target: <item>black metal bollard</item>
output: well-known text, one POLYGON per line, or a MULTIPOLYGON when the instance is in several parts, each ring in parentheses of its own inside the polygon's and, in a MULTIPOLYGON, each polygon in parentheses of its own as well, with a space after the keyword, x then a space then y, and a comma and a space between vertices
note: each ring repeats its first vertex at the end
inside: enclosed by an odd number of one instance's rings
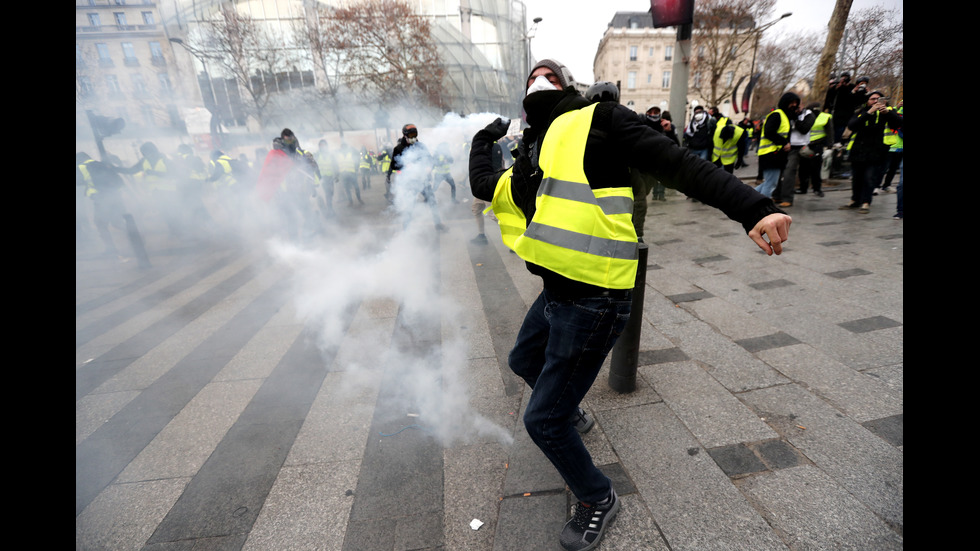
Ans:
POLYGON ((635 285, 632 296, 631 314, 623 333, 617 341, 613 349, 608 382, 611 388, 620 393, 628 393, 634 391, 636 387, 636 375, 638 364, 639 343, 642 326, 642 319, 645 290, 645 279, 648 254, 648 245, 641 243, 638 247, 638 266, 635 285))
POLYGON ((144 244, 143 240, 132 215, 127 213, 123 215, 127 229, 127 235, 140 268, 149 268, 151 265, 144 244))

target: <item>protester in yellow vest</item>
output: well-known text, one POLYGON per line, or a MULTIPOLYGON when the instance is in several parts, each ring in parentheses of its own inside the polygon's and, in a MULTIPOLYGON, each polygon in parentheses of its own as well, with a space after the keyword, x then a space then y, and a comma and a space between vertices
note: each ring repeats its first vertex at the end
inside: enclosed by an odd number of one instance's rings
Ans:
POLYGON ((324 207, 327 212, 333 214, 333 199, 336 182, 338 178, 338 169, 336 157, 333 152, 329 150, 326 140, 321 139, 318 143, 318 150, 315 156, 315 159, 320 171, 320 184, 324 194, 324 207))
POLYGON ((449 151, 449 147, 447 143, 442 143, 437 147, 434 159, 433 176, 433 182, 432 184, 433 192, 437 191, 442 182, 445 181, 450 184, 452 201, 457 202, 456 195, 456 185, 451 173, 451 171, 454 160, 449 151))
POLYGON ((851 118, 847 128, 853 132, 851 149, 849 158, 852 169, 852 189, 851 202, 838 208, 843 209, 857 209, 859 213, 869 214, 875 185, 882 178, 884 165, 887 161, 887 155, 890 147, 886 140, 891 134, 890 129, 900 129, 902 120, 894 111, 888 109, 884 95, 879 91, 873 91, 869 95, 865 105, 851 118))
POLYGON ((732 173, 740 156, 740 152, 744 146, 745 133, 742 128, 731 123, 730 119, 722 117, 717 123, 713 139, 712 161, 718 166, 722 167, 727 172, 732 173))
POLYGON ((822 168, 824 151, 833 147, 834 137, 833 118, 831 114, 821 110, 818 102, 807 107, 817 114, 814 123, 810 130, 809 141, 806 153, 801 154, 799 170, 799 188, 796 193, 804 195, 812 188, 813 194, 819 197, 824 197, 821 172, 822 168))
POLYGON ((760 168, 763 178, 763 183, 755 190, 769 198, 780 183, 782 173, 787 163, 788 153, 790 149, 789 138, 791 127, 791 120, 796 118, 796 113, 800 104, 800 98, 795 93, 787 92, 780 98, 777 109, 768 114, 764 120, 761 131, 758 153, 760 168))
POLYGON ((575 513, 558 538, 566 551, 595 547, 621 506, 610 479, 596 467, 579 434, 594 423, 579 406, 630 315, 632 289, 637 271, 638 246, 631 218, 633 198, 629 180, 630 167, 648 171, 664 183, 721 210, 743 224, 752 239, 769 254, 781 253, 791 220, 771 202, 733 176, 688 153, 638 119, 633 110, 613 102, 591 103, 577 92, 570 72, 561 64, 548 58, 537 63, 529 73, 523 105, 529 127, 524 131, 522 147, 514 165, 501 173, 492 169, 492 144, 506 134, 510 122, 498 118, 474 136, 469 165, 472 192, 476 198, 490 202, 499 221, 504 243, 525 261, 530 272, 543 278, 543 290, 526 315, 509 358, 511 369, 532 388, 523 423, 532 439, 553 464, 578 500, 575 513))
POLYGON ((182 237, 184 232, 185 218, 185 212, 182 207, 177 193, 176 176, 170 169, 170 160, 165 157, 152 142, 146 142, 140 146, 141 159, 129 169, 125 169, 122 173, 136 175, 141 187, 149 193, 150 205, 166 221, 171 237, 182 237))

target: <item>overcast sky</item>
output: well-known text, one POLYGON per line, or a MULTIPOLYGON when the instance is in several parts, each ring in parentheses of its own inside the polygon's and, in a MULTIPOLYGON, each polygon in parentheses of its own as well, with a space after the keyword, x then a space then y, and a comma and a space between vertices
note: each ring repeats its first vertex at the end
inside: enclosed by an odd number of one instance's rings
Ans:
MULTIPOLYGON (((599 41, 615 13, 621 11, 649 11, 650 0, 525 0, 529 28, 535 16, 542 18, 531 42, 532 52, 536 59, 554 58, 568 66, 576 80, 589 83, 593 81, 592 65, 599 41)), ((801 30, 823 31, 826 27, 835 4, 835 0, 778 0, 772 18, 787 12, 794 13, 771 28, 766 35, 801 30)), ((851 13, 863 8, 879 5, 902 10, 904 0, 853 0, 851 13)))

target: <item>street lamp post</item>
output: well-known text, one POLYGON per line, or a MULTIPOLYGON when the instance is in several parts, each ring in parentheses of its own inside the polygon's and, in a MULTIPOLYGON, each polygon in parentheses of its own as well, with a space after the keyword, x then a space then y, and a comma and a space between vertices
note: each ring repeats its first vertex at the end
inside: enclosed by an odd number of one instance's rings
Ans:
POLYGON ((544 20, 540 17, 535 17, 533 20, 533 24, 528 30, 525 35, 526 44, 525 67, 524 74, 525 78, 530 73, 530 69, 532 65, 531 40, 534 38, 538 23, 544 20))
MULTIPOLYGON (((788 12, 783 14, 777 19, 770 22, 754 30, 755 38, 753 49, 753 55, 749 74, 750 82, 750 87, 751 85, 752 79, 755 72, 755 66, 758 47, 763 32, 780 21, 792 15, 792 12, 788 12)), ((747 115, 751 113, 750 109, 751 105, 751 97, 750 95, 748 108, 745 111, 747 115)))

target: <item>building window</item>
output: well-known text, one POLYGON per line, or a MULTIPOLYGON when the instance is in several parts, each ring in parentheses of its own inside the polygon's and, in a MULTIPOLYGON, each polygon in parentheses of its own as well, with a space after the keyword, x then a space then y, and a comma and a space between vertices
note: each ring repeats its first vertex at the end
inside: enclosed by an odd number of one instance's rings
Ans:
POLYGON ((666 69, 663 73, 662 82, 662 88, 670 88, 671 71, 666 69))
POLYGON ((82 96, 87 96, 92 94, 93 90, 91 79, 87 76, 82 75, 78 77, 79 94, 82 96))
POLYGON ((665 60, 668 61, 672 60, 673 46, 669 45, 665 47, 665 60))
POLYGON ((693 86, 695 89, 700 88, 701 84, 701 72, 699 71, 694 73, 693 86))
POLYGON ((151 63, 156 66, 165 66, 166 62, 163 55, 163 51, 159 42, 153 41, 149 42, 149 46, 151 55, 151 63))
POLYGON ((162 91, 167 94, 172 93, 173 90, 171 82, 167 73, 158 73, 158 81, 160 85, 162 91))
POLYGON ((143 11, 145 12, 142 12, 143 23, 146 25, 154 25, 155 23, 154 22, 153 13, 148 11, 143 11))
POLYGON ((96 47, 99 59, 99 65, 102 67, 112 67, 113 63, 108 45, 104 43, 96 43, 96 47))
POLYGON ((114 16, 116 25, 121 27, 126 25, 126 18, 124 12, 114 12, 114 16))
POLYGON ((100 15, 97 13, 89 13, 87 14, 89 22, 89 25, 93 27, 101 27, 101 22, 100 15))
POLYGON ((118 77, 115 75, 106 75, 105 78, 107 90, 110 95, 117 94, 121 93, 121 88, 119 84, 118 77))
POLYGON ((124 56, 124 63, 129 66, 133 66, 139 64, 135 54, 135 50, 132 43, 126 42, 121 44, 124 56))
POLYGON ((147 94, 147 89, 145 81, 141 73, 134 73, 131 78, 132 78, 133 90, 135 95, 139 96, 147 94))
POLYGON ((145 125, 150 127, 155 126, 155 120, 152 109, 149 105, 144 105, 140 107, 140 109, 142 118, 145 125))
POLYGON ((80 45, 76 43, 76 66, 84 66, 85 64, 84 56, 82 52, 82 49, 80 45))
POLYGON ((728 71, 725 76, 725 80, 726 82, 725 86, 728 87, 732 85, 734 81, 734 71, 728 71))
POLYGON ((653 47, 649 47, 649 51, 648 55, 649 57, 653 57, 654 55, 654 49, 653 47))
POLYGON ((652 83, 652 74, 648 74, 646 83, 648 84, 652 83))
POLYGON ((637 73, 634 71, 630 71, 628 74, 628 81, 627 88, 631 90, 636 88, 636 79, 637 73))
POLYGON ((632 61, 637 61, 638 51, 638 47, 636 46, 630 46, 629 49, 629 60, 632 61))

